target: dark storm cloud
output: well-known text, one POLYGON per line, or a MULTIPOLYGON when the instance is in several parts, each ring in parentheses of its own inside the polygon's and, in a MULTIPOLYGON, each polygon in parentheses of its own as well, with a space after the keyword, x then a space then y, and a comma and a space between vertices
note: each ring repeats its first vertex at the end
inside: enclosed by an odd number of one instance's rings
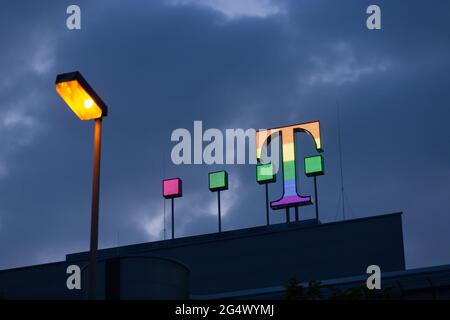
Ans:
MULTIPOLYGON (((98 1, 78 1, 82 11, 82 31, 68 31, 65 27, 65 10, 69 2, 13 3, 2 9, 0 30, 5 47, 0 54, 0 66, 5 77, 0 81, 0 96, 2 100, 0 127, 0 264, 1 268, 62 259, 65 253, 88 249, 93 124, 78 121, 55 93, 53 83, 56 73, 80 70, 110 107, 110 114, 104 122, 100 242, 101 247, 147 241, 162 238, 163 206, 160 187, 163 176, 182 176, 186 195, 176 202, 177 234, 181 236, 216 231, 215 198, 207 189, 207 172, 225 167, 230 172, 230 190, 224 194, 225 215, 223 225, 226 230, 264 224, 263 189, 255 183, 253 166, 177 166, 170 164, 171 131, 181 127, 192 130, 193 120, 203 120, 204 128, 267 127, 320 119, 325 149, 326 175, 319 179, 322 221, 342 219, 339 209, 339 163, 336 101, 340 103, 347 213, 347 219, 404 210, 404 230, 408 266, 423 266, 450 262, 450 255, 444 249, 449 240, 448 195, 450 153, 445 139, 450 133, 445 121, 449 115, 449 54, 450 50, 449 3, 442 1, 424 2, 381 1, 383 28, 380 32, 365 29, 367 1, 249 1, 246 7, 221 6, 221 2, 195 1, 186 1, 98 1)), ((302 135, 299 156, 314 153, 312 144, 302 135)), ((311 181, 301 176, 302 193, 311 194, 311 181)), ((301 208, 302 218, 313 217, 313 208, 301 208)), ((279 196, 282 187, 278 185, 271 190, 272 198, 279 196)), ((283 222, 283 213, 274 213, 271 221, 283 222)))

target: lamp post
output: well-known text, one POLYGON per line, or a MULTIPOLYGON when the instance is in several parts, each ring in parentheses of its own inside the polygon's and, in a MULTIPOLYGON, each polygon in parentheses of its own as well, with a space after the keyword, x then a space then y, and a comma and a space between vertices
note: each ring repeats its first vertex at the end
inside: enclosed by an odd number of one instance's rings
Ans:
POLYGON ((265 164, 258 164, 256 167, 256 179, 258 184, 264 184, 265 186, 265 194, 266 216, 266 223, 268 227, 270 225, 269 212, 268 188, 269 183, 277 182, 276 181, 276 176, 274 172, 274 167, 272 163, 269 163, 265 164))
POLYGON ((208 182, 209 190, 212 192, 217 192, 218 198, 218 226, 219 234, 222 230, 221 223, 221 214, 220 191, 224 190, 228 190, 228 173, 225 171, 219 171, 215 172, 210 172, 208 175, 208 182))
POLYGON ((108 112, 105 104, 79 72, 74 72, 57 75, 55 83, 57 92, 76 115, 82 120, 95 120, 94 135, 94 153, 93 176, 92 193, 90 246, 88 296, 89 299, 95 299, 96 291, 96 263, 98 244, 99 199, 100 189, 100 169, 101 147, 102 118, 106 116, 108 112))

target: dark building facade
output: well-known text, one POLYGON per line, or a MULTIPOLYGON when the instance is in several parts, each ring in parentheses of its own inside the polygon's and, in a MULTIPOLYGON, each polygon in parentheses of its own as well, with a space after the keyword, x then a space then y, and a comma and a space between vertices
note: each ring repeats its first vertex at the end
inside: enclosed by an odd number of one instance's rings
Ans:
MULTIPOLYGON (((364 284, 367 278, 366 270, 369 265, 378 265, 381 269, 383 286, 392 286, 396 297, 411 298, 421 295, 431 299, 448 297, 450 278, 450 268, 444 267, 419 270, 405 270, 405 264, 401 212, 365 218, 322 224, 315 220, 311 220, 223 232, 100 250, 99 257, 97 296, 103 299, 179 299, 190 298, 195 299, 238 298, 279 299, 289 278, 294 277, 301 282, 319 280, 325 284, 344 288, 350 286, 364 284)), ((68 290, 66 286, 66 268, 70 265, 77 265, 86 271, 88 252, 68 254, 65 261, 56 263, 0 271, 0 294, 6 298, 81 299, 85 297, 84 290, 68 290)))
MULTIPOLYGON (((245 229, 128 246, 102 250, 98 253, 101 259, 132 255, 146 255, 174 259, 183 263, 191 269, 191 294, 198 295, 282 285, 292 276, 305 281, 317 279, 329 279, 360 275, 366 272, 367 265, 378 264, 384 272, 405 270, 401 217, 401 213, 368 218, 323 224, 319 224, 314 220, 245 229)), ((88 253, 69 254, 65 261, 73 263, 80 263, 88 260, 88 253)))

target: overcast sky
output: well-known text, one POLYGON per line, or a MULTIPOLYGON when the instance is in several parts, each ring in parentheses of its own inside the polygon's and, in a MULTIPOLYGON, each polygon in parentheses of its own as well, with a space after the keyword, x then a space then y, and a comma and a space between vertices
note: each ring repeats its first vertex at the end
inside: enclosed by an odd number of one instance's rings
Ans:
MULTIPOLYGON (((202 120, 204 128, 267 128, 315 120, 321 120, 326 175, 318 179, 321 222, 342 221, 337 109, 340 105, 346 218, 350 219, 402 211, 406 261, 409 268, 450 263, 450 147, 450 5, 450 1, 376 1, 382 11, 382 30, 369 31, 366 27, 368 1, 173 0, 147 1, 2 1, 0 13, 0 232, 0 269, 63 260, 66 253, 89 250, 93 123, 79 121, 54 91, 55 74, 79 70, 109 106, 110 114, 104 121, 101 182, 100 248, 164 239, 164 203, 161 193, 161 178, 180 176, 184 182, 184 197, 176 200, 176 234, 184 236, 213 232, 217 229, 216 198, 207 188, 208 171, 223 169, 229 170, 230 190, 223 193, 223 229, 228 230, 264 225, 264 188, 256 184, 253 165, 172 165, 170 133, 177 128, 193 129, 193 120, 202 120), (74 2, 81 7, 82 30, 71 31, 66 28, 66 7, 74 2)), ((315 154, 311 138, 300 134, 298 157, 315 154)), ((299 173, 301 194, 312 194, 312 180, 299 173)), ((280 196, 282 188, 280 182, 270 188, 272 201, 280 196)), ((302 220, 314 217, 314 207, 300 209, 302 220)), ((273 223, 284 221, 284 211, 271 213, 273 223)), ((170 238, 170 223, 168 219, 166 236, 170 238)))

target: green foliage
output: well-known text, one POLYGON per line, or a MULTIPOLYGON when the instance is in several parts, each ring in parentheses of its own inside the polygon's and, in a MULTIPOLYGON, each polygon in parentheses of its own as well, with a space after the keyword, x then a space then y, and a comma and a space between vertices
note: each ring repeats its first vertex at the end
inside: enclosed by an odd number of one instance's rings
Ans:
POLYGON ((304 300, 305 295, 304 288, 300 285, 298 283, 296 279, 294 278, 289 278, 288 282, 285 286, 286 290, 283 295, 283 298, 287 300, 304 300))
POLYGON ((320 281, 313 280, 308 283, 308 286, 306 290, 306 294, 307 300, 321 300, 322 298, 322 286, 320 281))
POLYGON ((290 278, 285 286, 286 290, 283 295, 284 299, 289 300, 318 300, 322 299, 322 289, 320 281, 310 281, 306 289, 301 286, 298 282, 296 278, 290 278))
POLYGON ((386 288, 379 290, 370 290, 364 285, 344 289, 340 289, 332 286, 323 286, 320 281, 313 280, 309 282, 307 287, 305 288, 299 284, 296 278, 290 278, 285 286, 286 289, 282 296, 286 300, 385 300, 390 299, 391 288, 386 288))
POLYGON ((328 300, 386 300, 390 299, 391 288, 384 288, 380 290, 369 290, 366 286, 362 285, 361 286, 353 287, 343 290, 332 287, 328 287, 332 293, 328 300))

